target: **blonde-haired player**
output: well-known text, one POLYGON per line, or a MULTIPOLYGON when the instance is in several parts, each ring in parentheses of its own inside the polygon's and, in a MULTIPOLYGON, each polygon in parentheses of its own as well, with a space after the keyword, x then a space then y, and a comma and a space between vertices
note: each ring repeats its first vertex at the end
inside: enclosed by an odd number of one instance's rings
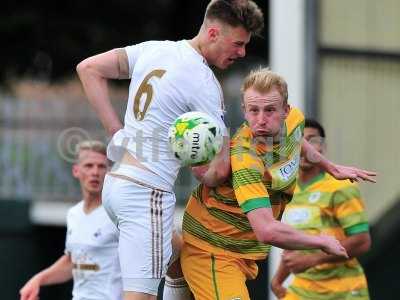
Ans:
POLYGON ((325 235, 308 235, 279 221, 285 207, 292 197, 296 183, 301 151, 313 158, 313 162, 337 178, 348 178, 373 181, 374 173, 353 168, 335 165, 326 159, 307 142, 302 140, 304 124, 304 117, 301 111, 288 105, 287 84, 281 76, 263 67, 251 72, 245 79, 243 85, 243 107, 246 121, 239 129, 231 141, 231 159, 232 175, 226 182, 214 188, 201 184, 196 188, 188 202, 183 219, 183 237, 184 241, 181 257, 182 271, 196 299, 206 300, 221 299, 250 299, 245 281, 256 277, 258 271, 255 261, 267 257, 271 245, 287 249, 320 249, 324 252, 347 258, 346 250, 335 238, 325 235))
POLYGON ((104 178, 109 165, 106 155, 106 146, 100 141, 87 140, 78 144, 76 161, 72 168, 72 175, 78 179, 81 187, 83 199, 69 210, 67 216, 67 229, 65 253, 54 264, 33 276, 20 290, 20 300, 34 300, 39 299, 40 286, 62 283, 72 279, 74 283, 72 293, 73 299, 122 300, 122 283, 117 249, 118 243, 118 230, 109 218, 101 204, 101 194, 104 178))

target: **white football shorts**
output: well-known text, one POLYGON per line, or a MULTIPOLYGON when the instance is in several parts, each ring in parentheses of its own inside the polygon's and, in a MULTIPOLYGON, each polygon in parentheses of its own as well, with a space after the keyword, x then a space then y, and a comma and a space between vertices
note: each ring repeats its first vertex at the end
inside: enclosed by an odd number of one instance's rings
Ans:
POLYGON ((156 295, 161 278, 165 276, 172 251, 171 242, 173 227, 174 211, 176 199, 174 193, 163 191, 149 186, 145 186, 131 178, 126 178, 116 175, 107 174, 105 178, 102 195, 103 205, 110 217, 117 226, 120 232, 118 247, 124 291, 133 291, 156 295))

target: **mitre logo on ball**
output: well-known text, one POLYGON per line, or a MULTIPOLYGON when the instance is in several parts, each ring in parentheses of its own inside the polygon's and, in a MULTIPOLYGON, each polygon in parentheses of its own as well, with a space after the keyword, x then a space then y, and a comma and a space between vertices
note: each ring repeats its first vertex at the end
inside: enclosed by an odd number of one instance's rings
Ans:
POLYGON ((182 165, 191 166, 201 165, 210 162, 221 149, 223 141, 222 130, 216 121, 209 115, 202 112, 194 111, 183 114, 176 119, 169 129, 168 137, 171 148, 176 158, 180 161, 182 165))

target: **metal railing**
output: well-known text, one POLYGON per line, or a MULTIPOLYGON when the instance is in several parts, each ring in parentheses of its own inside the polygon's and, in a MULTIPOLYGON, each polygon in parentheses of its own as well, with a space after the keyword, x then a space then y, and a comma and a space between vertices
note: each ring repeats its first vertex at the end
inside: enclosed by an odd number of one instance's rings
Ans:
POLYGON ((105 141, 104 131, 86 104, 69 103, 58 100, 24 100, 12 98, 1 98, 0 103, 0 168, 2 172, 0 179, 0 198, 14 198, 52 200, 70 200, 80 197, 79 185, 71 174, 71 164, 73 157, 72 148, 81 138, 95 138, 105 141))
MULTIPOLYGON (((0 98, 0 168, 2 172, 0 179, 0 199, 26 199, 50 201, 75 201, 80 199, 80 191, 78 182, 72 177, 71 169, 74 158, 74 146, 82 139, 96 139, 107 142, 103 128, 90 107, 83 101, 69 101, 56 99, 48 100, 27 100, 11 98, 0 98)), ((175 188, 178 203, 183 205, 196 182, 189 171, 184 169, 178 178, 175 188)), ((125 108, 116 107, 121 110, 125 108)))

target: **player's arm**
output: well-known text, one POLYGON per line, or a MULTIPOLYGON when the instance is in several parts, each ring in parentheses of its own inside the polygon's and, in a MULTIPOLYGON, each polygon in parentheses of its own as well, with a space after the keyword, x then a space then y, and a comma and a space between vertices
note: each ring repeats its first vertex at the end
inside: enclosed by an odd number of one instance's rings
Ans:
POLYGON ((33 300, 38 299, 39 292, 41 286, 54 284, 66 282, 72 278, 72 273, 73 265, 70 256, 65 254, 58 259, 54 264, 33 276, 20 290, 20 300, 33 300))
POLYGON ((224 137, 223 145, 221 150, 216 156, 209 164, 202 166, 193 167, 191 168, 194 175, 198 180, 208 186, 213 187, 217 186, 224 182, 229 176, 231 172, 230 158, 229 153, 229 137, 224 137))
POLYGON ((122 128, 122 124, 117 114, 110 101, 107 80, 110 79, 125 79, 129 77, 129 69, 128 58, 125 49, 119 48, 87 58, 79 63, 76 69, 89 102, 97 114, 108 134, 112 135, 117 131, 122 128))
MULTIPOLYGON (((331 203, 333 211, 333 216, 336 221, 344 230, 346 237, 341 242, 345 248, 350 258, 357 257, 368 251, 371 244, 371 240, 368 228, 367 218, 360 192, 357 185, 344 183, 341 188, 336 190, 333 194, 331 203)), ((343 257, 339 257, 320 252, 314 253, 311 255, 294 251, 285 251, 283 255, 283 261, 292 273, 296 273, 301 272, 307 269, 323 263, 334 263, 344 261, 343 257)))
MULTIPOLYGON (((348 254, 349 258, 357 257, 367 252, 370 248, 371 244, 371 240, 369 232, 361 233, 349 236, 345 239, 340 242, 346 250, 348 254)), ((317 254, 316 264, 326 263, 341 262, 345 260, 341 257, 339 257, 321 252, 317 254)))
POLYGON ((286 289, 283 285, 283 283, 290 274, 290 271, 281 261, 278 268, 271 281, 271 289, 275 295, 278 299, 283 299, 286 294, 286 289))
MULTIPOLYGON (((302 272, 309 268, 314 267, 320 264, 327 263, 332 263, 343 262, 348 259, 334 255, 328 254, 323 252, 319 252, 310 254, 304 254, 297 251, 285 251, 283 255, 282 261, 286 267, 293 273, 297 273, 302 272)), ((369 233, 365 232, 366 233, 361 233, 350 236, 340 242, 346 250, 348 254, 349 258, 357 257, 365 253, 370 249, 371 241, 369 233)))
POLYGON ((357 181, 357 182, 361 180, 375 183, 376 181, 375 176, 378 174, 375 172, 364 170, 353 167, 347 166, 343 166, 335 164, 330 161, 320 153, 307 141, 303 138, 302 147, 302 154, 308 158, 306 159, 318 165, 324 170, 330 174, 338 180, 349 179, 352 181, 357 181))
POLYGON ((312 249, 320 249, 327 253, 339 256, 347 257, 346 251, 338 240, 330 236, 324 235, 309 235, 295 229, 288 225, 274 219, 271 208, 261 207, 247 212, 247 217, 258 240, 264 243, 272 245, 280 248, 293 250, 312 249))
MULTIPOLYGON (((336 220, 344 230, 346 234, 346 238, 341 241, 342 244, 346 249, 350 258, 357 257, 367 252, 370 248, 371 244, 371 240, 368 228, 367 218, 364 206, 358 186, 354 184, 349 185, 345 185, 333 193, 332 201, 334 216, 336 220)), ((323 253, 315 253, 311 262, 314 265, 325 263, 343 262, 341 258, 323 253)))

